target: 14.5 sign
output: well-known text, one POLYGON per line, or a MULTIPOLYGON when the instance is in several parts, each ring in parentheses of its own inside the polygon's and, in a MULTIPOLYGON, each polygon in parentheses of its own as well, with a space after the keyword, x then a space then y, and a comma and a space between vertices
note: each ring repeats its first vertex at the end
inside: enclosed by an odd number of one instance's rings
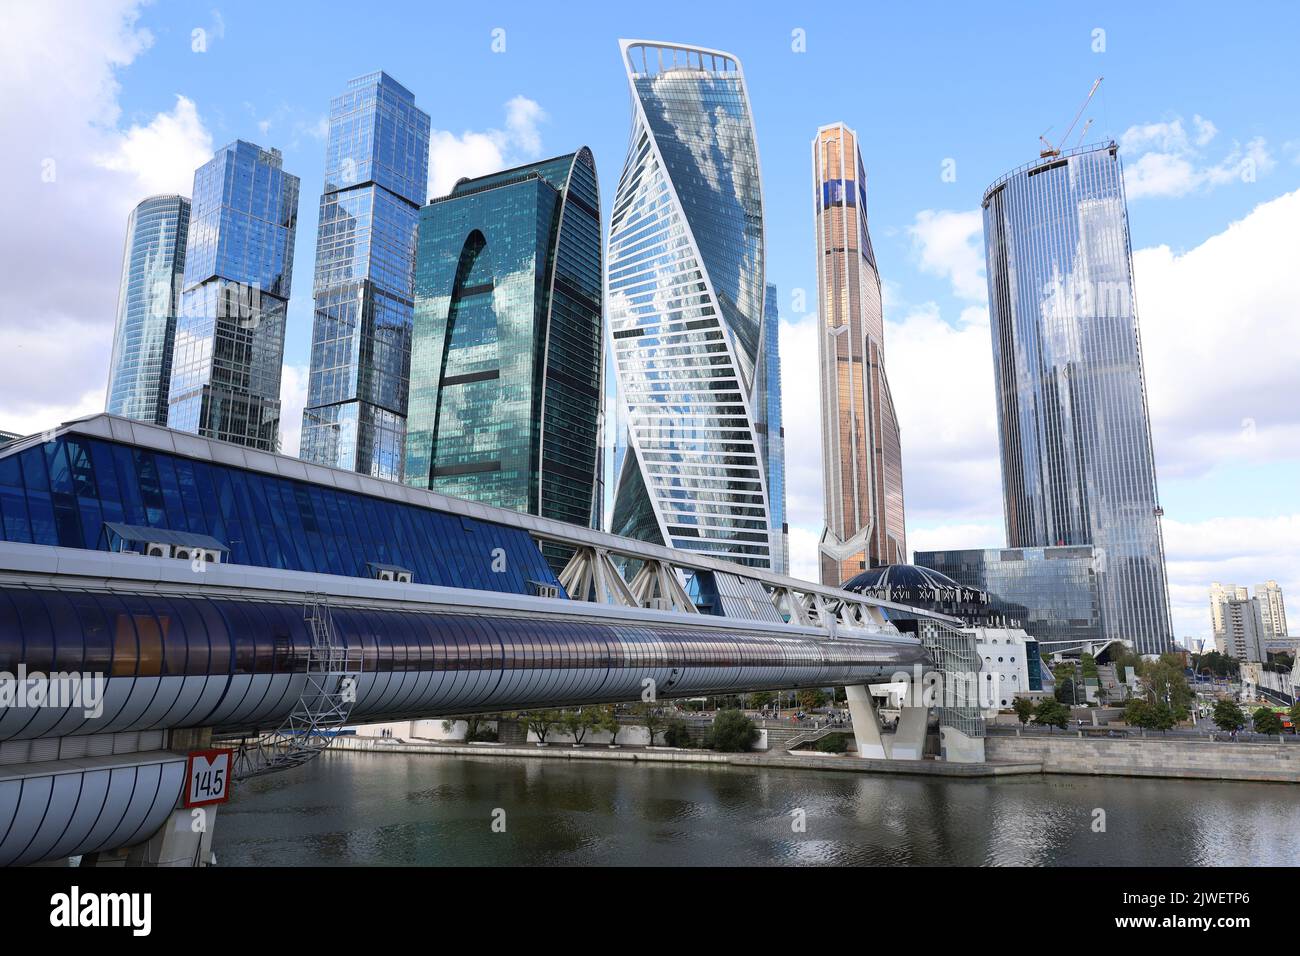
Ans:
POLYGON ((233 750, 224 748, 189 752, 187 762, 187 776, 183 798, 184 806, 189 808, 227 802, 229 794, 233 750))

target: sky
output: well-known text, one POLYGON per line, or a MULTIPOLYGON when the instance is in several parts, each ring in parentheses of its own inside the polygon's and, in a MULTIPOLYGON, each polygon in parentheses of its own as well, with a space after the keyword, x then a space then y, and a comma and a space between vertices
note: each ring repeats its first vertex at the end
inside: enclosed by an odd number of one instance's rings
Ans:
POLYGON ((909 550, 999 546, 1005 544, 979 201, 998 176, 1038 156, 1040 133, 1058 143, 1098 75, 1106 77, 1069 140, 1091 119, 1087 142, 1117 140, 1125 166, 1136 283, 1176 637, 1209 636, 1208 585, 1278 580, 1290 598, 1292 629, 1300 631, 1300 138, 1299 6, 1258 3, 1248 13, 1209 3, 1154 4, 866 3, 811 9, 805 4, 657 2, 637 10, 609 4, 539 4, 175 2, 11 0, 0 36, 0 169, 11 227, 0 233, 0 430, 35 431, 103 408, 127 214, 147 194, 191 191, 193 170, 237 137, 278 149, 302 185, 283 383, 283 448, 296 452, 311 338, 311 281, 328 103, 352 77, 383 68, 409 88, 432 118, 430 195, 443 194, 457 178, 591 146, 596 157, 607 223, 632 117, 616 40, 625 37, 692 43, 731 51, 745 69, 763 170, 768 279, 779 286, 793 571, 814 578, 821 521, 820 456, 817 419, 816 302, 810 143, 817 126, 842 120, 859 131, 867 170, 869 223, 885 290, 886 364, 901 423, 909 550))

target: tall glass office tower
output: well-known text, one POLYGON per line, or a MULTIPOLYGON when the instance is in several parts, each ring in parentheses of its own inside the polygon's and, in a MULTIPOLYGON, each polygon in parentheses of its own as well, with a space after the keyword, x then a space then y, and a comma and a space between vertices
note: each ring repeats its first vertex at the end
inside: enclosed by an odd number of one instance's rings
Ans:
POLYGON ((1132 277, 1130 242, 1121 165, 1115 143, 1047 155, 1000 178, 983 195, 984 227, 1008 547, 1093 545, 1098 553, 1103 626, 1107 637, 1128 640, 1143 654, 1161 653, 1172 644, 1156 482, 1132 277))
POLYGON ((420 212, 416 266, 414 335, 404 481, 410 485, 590 527, 599 513, 601 463, 598 432, 602 386, 601 262, 599 196, 592 152, 584 147, 575 153, 458 183, 450 195, 430 202, 420 212))
POLYGON ((177 323, 169 401, 169 427, 264 450, 278 451, 281 377, 286 311, 290 292, 300 179, 283 171, 281 152, 238 140, 222 148, 195 173, 191 222, 186 249, 181 308, 177 323))
POLYGON ((431 118, 415 106, 413 94, 387 75, 378 71, 352 80, 343 94, 331 100, 324 191, 321 197, 314 288, 315 314, 307 404, 303 414, 300 455, 305 460, 394 480, 401 480, 408 404, 416 234, 420 207, 426 196, 431 118))
POLYGON ((617 533, 766 568, 774 565, 767 477, 757 424, 764 399, 758 392, 764 337, 764 234, 759 162, 743 71, 733 55, 698 47, 623 39, 620 44, 632 93, 633 121, 627 154, 612 212, 608 250, 607 285, 616 378, 628 416, 627 448, 619 474, 610 529, 617 533))
POLYGON ((818 546, 821 582, 835 587, 871 567, 907 563, 900 432, 883 360, 883 310, 881 285, 867 222, 866 176, 856 132, 842 123, 821 127, 812 143, 820 325, 819 341, 825 526, 818 546))
POLYGON ((764 304, 763 342, 761 348, 762 362, 759 369, 757 391, 758 400, 756 429, 759 436, 770 503, 770 531, 772 570, 785 574, 789 572, 789 549, 785 481, 785 439, 783 423, 779 331, 779 311, 776 285, 767 283, 764 304))
POLYGON ((160 195, 147 198, 137 205, 128 218, 124 256, 105 410, 112 414, 166 426, 177 310, 179 305, 191 208, 190 199, 177 195, 160 195))

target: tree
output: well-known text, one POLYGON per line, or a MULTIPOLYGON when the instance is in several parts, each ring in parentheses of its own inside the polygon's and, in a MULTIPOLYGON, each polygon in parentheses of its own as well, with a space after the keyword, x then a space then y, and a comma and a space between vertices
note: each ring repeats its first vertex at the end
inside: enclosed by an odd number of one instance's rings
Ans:
POLYGON ((633 712, 639 724, 647 729, 649 736, 648 746, 654 746, 656 736, 660 734, 666 729, 668 721, 661 704, 651 701, 642 701, 636 705, 633 712))
POLYGON ((599 722, 599 715, 593 710, 589 708, 580 708, 575 710, 564 710, 560 716, 560 723, 574 738, 575 744, 581 744, 587 733, 596 727, 599 722))
POLYGON ((1123 717, 1125 724, 1131 727, 1146 729, 1154 727, 1153 706, 1146 700, 1142 698, 1134 698, 1128 702, 1124 710, 1123 717))
POLYGON ((561 723, 560 714, 553 710, 543 710, 541 711, 527 711, 519 712, 514 715, 516 719, 525 724, 527 730, 532 732, 537 738, 539 742, 545 744, 547 735, 561 723))
POLYGON ((776 698, 775 694, 769 691, 760 691, 748 695, 750 704, 753 708, 761 710, 774 702, 776 698))
POLYGON ((473 714, 449 718, 442 721, 443 730, 448 733, 452 731, 457 721, 464 721, 467 725, 465 737, 465 742, 478 741, 494 741, 498 738, 496 732, 484 726, 487 721, 497 720, 499 715, 493 714, 473 714))
POLYGON ((664 733, 664 743, 669 747, 688 748, 693 744, 687 722, 679 718, 670 720, 664 733))
POLYGON ((1151 706, 1150 727, 1165 732, 1177 725, 1178 719, 1171 707, 1166 702, 1161 701, 1151 706))
POLYGON ((1013 708, 1022 726, 1027 724, 1034 715, 1034 705, 1032 701, 1027 698, 1021 697, 1016 697, 1013 701, 1013 708))
POLYGON ((1059 701, 1053 698, 1045 698, 1040 701, 1035 709, 1034 718, 1035 722, 1045 726, 1063 728, 1068 726, 1070 715, 1069 709, 1059 701))
POLYGON ((1185 720, 1196 697, 1188 684, 1181 654, 1166 653, 1156 660, 1143 662, 1139 670, 1148 699, 1152 704, 1163 703, 1170 708, 1176 720, 1185 720))
POLYGON ((597 729, 611 734, 610 745, 615 747, 618 734, 622 726, 618 718, 615 706, 611 704, 601 708, 597 729))
POLYGON ((798 698, 800 706, 805 712, 810 712, 824 705, 828 697, 822 689, 806 688, 799 691, 798 698))
POLYGON ((1194 655, 1192 659, 1193 670, 1199 674, 1207 670, 1215 677, 1233 677, 1239 673, 1240 665, 1238 661, 1216 651, 1211 651, 1200 655, 1194 655))
POLYGON ((715 718, 708 739, 708 745, 710 749, 726 752, 741 752, 748 751, 759 737, 759 731, 751 719, 737 709, 721 710, 715 718))
POLYGON ((1300 700, 1299 700, 1291 706, 1288 713, 1293 727, 1293 729, 1300 727, 1300 700))
POLYGON ((1098 678, 1099 676, 1097 664, 1094 655, 1084 652, 1080 657, 1081 674, 1085 678, 1098 678))
POLYGON ((1076 687, 1074 679, 1071 676, 1057 681, 1055 693, 1055 699, 1062 704, 1074 704, 1076 701, 1076 687))
POLYGON ((1260 707, 1252 715, 1255 732, 1270 735, 1280 734, 1282 730, 1282 722, 1280 716, 1269 707, 1260 707))
POLYGON ((1222 699, 1216 702, 1212 714, 1213 721, 1220 729, 1226 732, 1235 732, 1240 730, 1245 726, 1246 718, 1240 707, 1234 702, 1226 699, 1222 699))

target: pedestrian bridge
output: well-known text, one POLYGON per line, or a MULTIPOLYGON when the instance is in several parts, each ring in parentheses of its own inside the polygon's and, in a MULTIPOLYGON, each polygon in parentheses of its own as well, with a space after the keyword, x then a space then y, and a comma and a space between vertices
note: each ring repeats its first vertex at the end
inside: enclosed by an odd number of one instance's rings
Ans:
MULTIPOLYGON (((186 752, 218 735, 273 733, 270 744, 245 754, 247 772, 296 764, 339 724, 582 704, 805 687, 862 686, 914 668, 933 669, 934 652, 889 623, 895 605, 696 553, 682 552, 100 414, 0 448, 0 688, 35 689, 37 676, 78 675, 82 694, 60 696, 54 683, 0 707, 0 864, 28 863, 146 843, 176 812, 186 752)), ((954 623, 936 614, 936 629, 954 623)))

